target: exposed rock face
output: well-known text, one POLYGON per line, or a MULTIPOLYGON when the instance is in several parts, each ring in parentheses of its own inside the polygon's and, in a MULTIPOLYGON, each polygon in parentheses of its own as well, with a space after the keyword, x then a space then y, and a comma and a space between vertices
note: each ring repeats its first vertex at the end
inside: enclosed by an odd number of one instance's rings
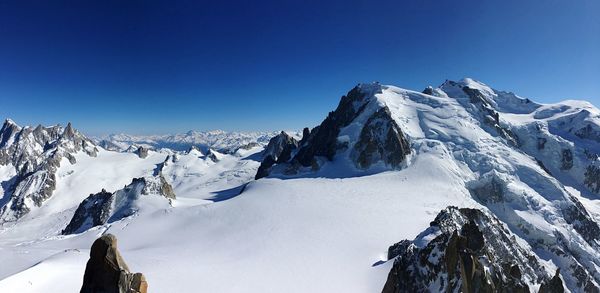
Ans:
MULTIPOLYGON (((483 122, 487 127, 483 127, 490 133, 495 133, 506 140, 509 145, 518 147, 520 143, 517 137, 507 125, 503 125, 500 120, 500 112, 495 107, 496 103, 490 95, 490 93, 482 89, 464 82, 456 82, 447 80, 444 84, 441 85, 440 89, 452 97, 457 99, 469 111, 473 114, 482 118, 483 122)), ((526 99, 520 100, 524 109, 528 109, 538 107, 526 99)))
POLYGON ((147 157, 149 149, 143 146, 139 146, 135 152, 139 157, 143 159, 147 157))
POLYGON ((277 162, 270 156, 266 156, 263 160, 260 165, 255 176, 255 180, 268 176, 269 174, 270 168, 277 162))
POLYGON ((514 236, 507 230, 499 220, 476 209, 461 209, 454 207, 449 207, 439 213, 429 228, 422 233, 413 241, 405 240, 389 248, 389 258, 395 258, 393 266, 383 289, 383 293, 408 292, 530 292, 529 285, 541 285, 548 292, 560 292, 563 288, 559 276, 552 277, 540 263, 539 259, 516 241, 514 236))
POLYGON ((198 147, 193 145, 194 146, 192 146, 188 149, 187 153, 195 152, 199 152, 197 153, 202 154, 202 152, 198 147))
POLYGON ((213 162, 218 162, 219 160, 219 159, 216 153, 211 149, 209 149, 206 155, 206 157, 212 161, 213 162))
POLYGON ((103 189, 100 193, 92 194, 79 205, 73 217, 68 225, 62 232, 63 235, 78 233, 80 233, 93 227, 105 224, 108 220, 110 216, 111 208, 114 199, 113 194, 103 189))
POLYGON ((339 147, 337 139, 341 128, 345 127, 353 121, 365 108, 369 101, 368 97, 368 93, 361 90, 360 85, 352 89, 345 97, 344 95, 335 111, 329 113, 325 120, 318 126, 312 129, 306 140, 303 137, 303 144, 293 159, 298 162, 303 166, 311 166, 316 156, 326 157, 327 159, 332 160, 339 147))
POLYGON ((573 155, 570 149, 563 149, 562 152, 561 160, 562 164, 561 169, 564 170, 568 170, 572 168, 573 166, 573 155))
POLYGON ((395 168, 399 166, 410 152, 410 148, 408 140, 404 136, 402 131, 391 117, 391 114, 387 106, 382 108, 369 118, 367 122, 362 129, 359 140, 354 147, 353 154, 356 164, 361 168, 368 168, 373 164, 380 161, 395 168))
POLYGON ((119 220, 132 215, 136 213, 138 209, 138 200, 143 200, 142 196, 151 195, 159 195, 164 197, 170 201, 177 198, 171 186, 165 179, 161 173, 156 176, 150 177, 134 178, 131 183, 123 188, 112 193, 107 192, 104 190, 96 194, 92 194, 79 205, 73 217, 62 233, 64 235, 84 232, 90 228, 119 220))
POLYGON ((469 96, 471 102, 479 108, 479 110, 484 117, 484 121, 489 125, 492 126, 501 137, 505 138, 508 143, 514 146, 520 145, 517 138, 508 128, 501 126, 500 122, 499 113, 491 106, 489 102, 479 90, 465 86, 461 89, 469 96))
POLYGON ((264 158, 256 174, 255 179, 258 179, 268 175, 269 171, 273 164, 280 163, 288 161, 291 157, 293 151, 297 149, 298 145, 298 141, 282 130, 281 133, 271 139, 265 149, 263 153, 264 158))
POLYGON ((478 179, 466 185, 474 199, 487 206, 498 218, 506 223, 512 231, 516 231, 519 235, 536 248, 538 255, 550 255, 553 261, 561 270, 561 274, 565 277, 566 285, 572 290, 580 290, 598 292, 598 278, 596 265, 592 263, 597 260, 595 252, 600 240, 600 228, 595 220, 575 197, 566 192, 559 190, 553 190, 553 185, 546 185, 544 177, 539 177, 532 179, 548 195, 552 195, 555 200, 560 201, 558 218, 563 219, 560 223, 568 225, 563 230, 555 229, 552 234, 542 230, 531 224, 527 218, 522 218, 516 214, 514 210, 521 210, 523 206, 535 204, 527 201, 527 195, 520 191, 515 191, 502 173, 492 172, 485 174, 478 179))
MULTIPOLYGON (((588 124, 583 127, 575 131, 574 134, 579 137, 585 139, 596 141, 596 142, 600 142, 600 131, 596 125, 588 124)), ((590 115, 590 113, 586 111, 582 114, 586 115, 590 115)))
POLYGON ((157 175, 159 176, 141 178, 144 186, 142 190, 142 195, 157 194, 163 196, 169 199, 176 199, 176 195, 172 187, 166 180, 162 174, 157 175))
POLYGON ((96 240, 92 245, 90 253, 90 258, 87 263, 83 280, 83 284, 80 291, 82 293, 147 293, 148 284, 143 273, 131 273, 128 267, 117 249, 117 240, 115 236, 111 234, 106 234, 96 240))
POLYGON ((539 291, 539 293, 561 293, 565 292, 564 286, 562 281, 560 277, 560 269, 557 269, 555 274, 553 278, 548 281, 541 284, 539 291))
POLYGON ((9 221, 14 221, 26 214, 33 206, 41 206, 43 202, 51 196, 56 186, 56 172, 63 158, 67 159, 72 164, 76 163, 75 154, 81 151, 90 156, 96 156, 98 151, 93 142, 74 129, 69 123, 64 129, 60 126, 44 127, 39 124, 36 128, 26 127, 20 127, 10 120, 6 120, 0 131, 0 165, 12 165, 15 169, 17 174, 6 192, 10 199, 4 206, 0 207, 0 222, 9 221))
POLYGON ((594 165, 589 165, 586 169, 584 176, 584 184, 591 190, 596 193, 600 193, 600 168, 599 168, 594 165))
POLYGON ((275 161, 282 162, 288 161, 291 157, 291 152, 298 147, 298 141, 294 138, 282 130, 281 133, 271 139, 265 149, 263 156, 271 156, 275 161))
POLYGON ((366 169, 376 163, 381 162, 390 167, 397 168, 410 152, 409 142, 400 128, 393 118, 387 106, 378 104, 376 95, 382 93, 382 86, 378 83, 358 85, 343 97, 335 111, 329 113, 325 120, 318 126, 311 130, 305 128, 300 142, 288 145, 297 146, 296 153, 283 151, 277 156, 265 156, 257 174, 256 178, 260 178, 268 175, 274 165, 283 164, 285 167, 279 169, 285 174, 295 174, 301 168, 314 171, 320 168, 319 157, 332 161, 335 155, 351 148, 349 156, 358 168, 366 169), (340 132, 355 121, 354 125, 362 125, 357 130, 357 141, 349 141, 347 135, 340 136, 340 132), (359 123, 357 119, 361 119, 359 123))

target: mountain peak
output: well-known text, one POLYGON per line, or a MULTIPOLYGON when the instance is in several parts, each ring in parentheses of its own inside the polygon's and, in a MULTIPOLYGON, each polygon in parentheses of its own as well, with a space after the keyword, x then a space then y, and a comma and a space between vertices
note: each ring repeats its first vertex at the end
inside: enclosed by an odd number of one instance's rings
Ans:
POLYGON ((75 131, 72 126, 71 122, 68 122, 68 123, 63 132, 63 137, 72 138, 75 136, 75 131))
POLYGON ((13 119, 7 118, 6 118, 4 122, 4 125, 13 125, 18 127, 17 123, 12 120, 13 119))

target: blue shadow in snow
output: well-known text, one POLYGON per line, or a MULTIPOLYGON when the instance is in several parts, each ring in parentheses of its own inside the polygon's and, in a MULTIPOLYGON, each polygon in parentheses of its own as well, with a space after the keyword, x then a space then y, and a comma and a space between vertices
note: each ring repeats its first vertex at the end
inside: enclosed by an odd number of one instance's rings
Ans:
POLYGON ((239 195, 243 192, 245 188, 248 183, 244 183, 244 184, 228 189, 218 191, 214 192, 214 196, 207 199, 214 202, 218 202, 230 199, 235 197, 239 195))

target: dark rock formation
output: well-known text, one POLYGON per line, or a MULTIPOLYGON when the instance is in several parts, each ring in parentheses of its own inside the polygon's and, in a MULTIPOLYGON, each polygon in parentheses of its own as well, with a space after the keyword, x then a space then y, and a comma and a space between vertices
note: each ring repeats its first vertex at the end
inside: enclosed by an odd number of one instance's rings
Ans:
POLYGON ((169 199, 176 199, 176 195, 172 187, 166 180, 162 174, 158 174, 157 178, 153 178, 151 181, 144 178, 142 178, 144 186, 142 190, 142 195, 154 194, 158 194, 165 197, 169 199))
POLYGON ((149 149, 143 146, 139 146, 135 152, 139 157, 143 159, 147 157, 149 149))
POLYGON ((110 193, 103 189, 100 193, 92 194, 82 202, 79 205, 73 217, 67 226, 62 232, 63 235, 78 233, 85 231, 93 227, 105 224, 109 220, 111 209, 111 205, 113 201, 113 193, 110 193))
POLYGON ((331 161, 338 149, 337 139, 340 129, 346 126, 354 120, 364 109, 368 102, 367 93, 363 92, 359 85, 353 89, 345 96, 344 95, 335 111, 329 113, 325 120, 318 126, 313 128, 306 140, 303 138, 303 144, 293 159, 298 162, 303 166, 311 166, 316 156, 325 157, 331 161))
POLYGON ((73 217, 62 233, 64 235, 84 232, 90 228, 119 220, 137 213, 137 207, 136 202, 141 196, 154 194, 162 196, 171 201, 176 199, 176 196, 171 185, 166 180, 160 172, 157 176, 149 177, 134 178, 131 183, 125 186, 124 188, 111 193, 104 190, 96 194, 92 194, 79 205, 73 217))
POLYGON ((218 162, 219 160, 217 156, 213 150, 211 149, 209 149, 206 155, 207 158, 214 162, 218 162))
POLYGON ((565 292, 564 286, 562 281, 560 277, 560 269, 557 269, 555 275, 549 281, 542 283, 540 287, 538 292, 541 293, 561 293, 565 292))
POLYGON ((472 104, 476 106, 483 117, 485 123, 492 127, 496 130, 497 134, 504 138, 510 145, 518 147, 519 143, 518 138, 513 134, 511 130, 506 127, 500 125, 499 114, 485 97, 479 90, 471 88, 467 86, 463 86, 462 89, 469 97, 472 104))
POLYGON ((562 150, 561 161, 561 170, 570 170, 573 166, 573 155, 571 150, 569 149, 564 149, 562 150))
POLYGON ((600 241, 600 228, 597 223, 591 216, 587 211, 583 205, 579 201, 579 200, 571 195, 569 195, 571 203, 565 206, 562 211, 565 221, 573 226, 573 227, 589 244, 593 246, 597 246, 600 241))
POLYGON ((552 174, 546 167, 544 163, 540 160, 536 158, 535 157, 536 162, 545 172, 551 176, 552 176, 552 174))
POLYGON ((115 236, 111 234, 106 234, 96 240, 92 245, 90 252, 90 258, 87 263, 83 280, 83 284, 80 291, 82 293, 147 293, 148 284, 143 273, 131 273, 117 248, 117 240, 115 236))
MULTIPOLYGON (((587 125, 574 132, 575 135, 581 138, 585 139, 594 140, 592 141, 600 142, 600 131, 594 128, 597 128, 597 126, 592 126, 592 124, 587 124, 587 125)), ((584 110, 581 115, 589 114, 590 113, 584 110)))
POLYGON ((448 207, 439 213, 429 228, 422 233, 413 241, 404 240, 389 248, 389 256, 396 259, 383 289, 383 293, 410 292, 529 292, 529 288, 525 280, 538 284, 548 292, 560 292, 562 285, 558 276, 551 277, 541 264, 536 256, 530 253, 528 249, 521 247, 511 234, 499 220, 476 209, 461 209, 454 207, 448 207))
POLYGON ((545 147, 545 143, 546 145, 547 139, 545 138, 541 137, 537 139, 537 149, 540 150, 544 149, 545 147))
POLYGON ((255 180, 268 176, 269 174, 270 168, 277 162, 270 156, 266 156, 268 157, 264 158, 259 167, 255 176, 255 180))
POLYGON ((293 151, 297 149, 298 145, 298 141, 283 131, 281 133, 271 139, 265 149, 263 153, 264 158, 256 174, 255 179, 259 179, 268 175, 270 169, 275 163, 279 163, 286 162, 290 159, 293 151))
POLYGON ((434 95, 434 91, 433 87, 429 86, 423 90, 422 93, 429 95, 434 95))
POLYGON ((265 157, 270 156, 277 162, 284 162, 288 161, 291 157, 292 152, 298 147, 298 141, 294 138, 282 130, 281 133, 271 139, 265 149, 263 156, 265 157))
POLYGON ((584 183, 589 189, 595 193, 599 193, 600 191, 600 168, 594 165, 589 165, 586 169, 585 173, 584 174, 584 183))
POLYGON ((408 140, 404 136, 402 131, 392 118, 388 107, 383 107, 371 116, 363 127, 358 141, 354 147, 353 154, 356 164, 361 168, 367 168, 378 161, 382 161, 386 164, 395 168, 399 166, 410 152, 410 148, 408 140))

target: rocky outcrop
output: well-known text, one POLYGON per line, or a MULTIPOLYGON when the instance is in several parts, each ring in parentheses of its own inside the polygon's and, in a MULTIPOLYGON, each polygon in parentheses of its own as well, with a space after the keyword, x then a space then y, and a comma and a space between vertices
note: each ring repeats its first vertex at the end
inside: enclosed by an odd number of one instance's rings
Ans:
MULTIPOLYGON (((360 85, 351 90, 347 95, 342 97, 340 102, 335 111, 329 113, 325 120, 318 126, 312 129, 306 139, 303 138, 303 143, 293 159, 303 166, 311 166, 315 157, 320 156, 332 160, 339 147, 337 138, 341 129, 351 123, 365 108, 369 101, 369 97, 374 94, 367 91, 363 91, 360 85)), ((375 91, 381 92, 381 88, 375 91)))
POLYGON ((74 215, 69 223, 62 232, 63 235, 78 233, 85 231, 93 227, 105 224, 108 220, 111 212, 111 208, 114 198, 113 194, 103 189, 100 193, 92 194, 81 203, 76 210, 74 215))
POLYGON ((298 146, 298 141, 293 137, 289 135, 285 132, 281 130, 281 133, 271 139, 267 145, 263 153, 263 157, 271 156, 275 161, 279 162, 283 162, 288 161, 291 157, 292 153, 298 146))
POLYGON ((208 149, 206 156, 206 158, 210 160, 215 163, 219 161, 219 158, 216 151, 212 150, 213 149, 208 149))
MULTIPOLYGON (((512 146, 518 147, 520 143, 517 136, 512 132, 508 126, 502 124, 500 120, 500 112, 494 107, 496 104, 492 97, 489 97, 490 94, 479 88, 474 87, 465 81, 457 82, 447 80, 445 83, 440 86, 440 89, 446 93, 451 97, 458 99, 463 105, 469 111, 482 119, 484 125, 487 125, 486 129, 488 132, 495 133, 506 140, 506 142, 512 146)), ((528 100, 524 99, 523 98, 522 103, 528 103, 528 100)))
POLYGON ((573 169, 573 155, 571 150, 569 149, 564 149, 562 150, 561 161, 561 170, 570 170, 572 167, 573 169))
POLYGON ((137 154, 139 158, 145 159, 148 155, 149 149, 143 146, 140 146, 136 149, 135 154, 137 154))
POLYGON ((542 283, 540 287, 538 292, 541 293, 561 293, 565 292, 565 289, 561 278, 560 277, 560 269, 557 269, 554 276, 549 281, 542 283))
POLYGON ((519 144, 518 138, 514 135, 510 129, 501 125, 499 116, 499 112, 492 107, 489 102, 479 90, 465 86, 461 89, 470 97, 470 102, 474 104, 479 110, 481 114, 484 118, 484 122, 489 125, 495 129, 497 134, 504 138, 507 142, 513 146, 518 146, 519 144))
POLYGON ((428 229, 423 232, 413 241, 404 240, 390 247, 389 258, 395 261, 383 289, 383 293, 412 292, 530 292, 531 287, 539 285, 547 292, 560 292, 564 290, 559 277, 550 275, 542 265, 537 257, 530 252, 530 248, 524 248, 498 219, 476 209, 449 207, 439 213, 428 229))
POLYGON ((10 120, 6 120, 0 131, 0 165, 12 165, 16 171, 16 175, 11 185, 6 191, 5 197, 11 198, 0 209, 0 222, 15 221, 30 211, 33 206, 41 206, 52 194, 56 186, 56 172, 60 166, 62 159, 66 158, 72 165, 76 163, 75 153, 82 152, 90 156, 95 157, 98 151, 93 142, 74 129, 70 123, 64 128, 60 126, 44 127, 40 125, 34 128, 28 127, 20 127, 10 120))
MULTIPOLYGON (((584 139, 592 140, 593 141, 600 142, 600 131, 599 126, 594 124, 589 123, 582 127, 577 130, 573 133, 578 137, 584 139)), ((584 110, 582 114, 579 115, 582 115, 589 116, 590 114, 589 112, 584 110)))
POLYGON ((255 177, 257 179, 267 176, 271 167, 276 163, 287 162, 291 157, 293 151, 297 149, 298 145, 298 141, 294 138, 282 130, 281 133, 271 139, 265 149, 263 153, 263 159, 255 177))
POLYGON ((197 146, 193 145, 187 150, 188 155, 190 153, 197 153, 202 154, 202 151, 197 146))
POLYGON ((157 176, 148 177, 134 178, 131 183, 125 186, 124 188, 111 193, 104 190, 96 194, 92 194, 80 204, 71 220, 62 232, 63 235, 80 233, 94 227, 117 221, 135 214, 139 210, 138 203, 139 200, 144 200, 143 196, 154 195, 162 196, 167 199, 169 204, 177 198, 171 185, 166 180, 160 172, 157 176))
POLYGON ((141 178, 143 185, 142 194, 144 195, 157 194, 162 196, 168 199, 172 199, 172 200, 176 199, 176 195, 171 185, 169 184, 161 173, 158 176, 141 178))
POLYGON ((115 236, 111 234, 106 234, 94 241, 90 251, 90 258, 86 265, 82 286, 80 292, 83 293, 147 293, 148 289, 148 284, 145 277, 142 273, 131 273, 129 269, 117 248, 117 240, 115 236))
POLYGON ((584 174, 584 184, 592 191, 596 193, 600 193, 600 168, 594 165, 589 165, 586 169, 585 173, 584 174))
POLYGON ((387 106, 374 113, 363 127, 358 141, 355 145, 353 151, 353 156, 358 167, 365 169, 380 161, 395 168, 399 167, 406 157, 410 152, 410 146, 402 131, 396 123, 391 117, 391 114, 387 106))

